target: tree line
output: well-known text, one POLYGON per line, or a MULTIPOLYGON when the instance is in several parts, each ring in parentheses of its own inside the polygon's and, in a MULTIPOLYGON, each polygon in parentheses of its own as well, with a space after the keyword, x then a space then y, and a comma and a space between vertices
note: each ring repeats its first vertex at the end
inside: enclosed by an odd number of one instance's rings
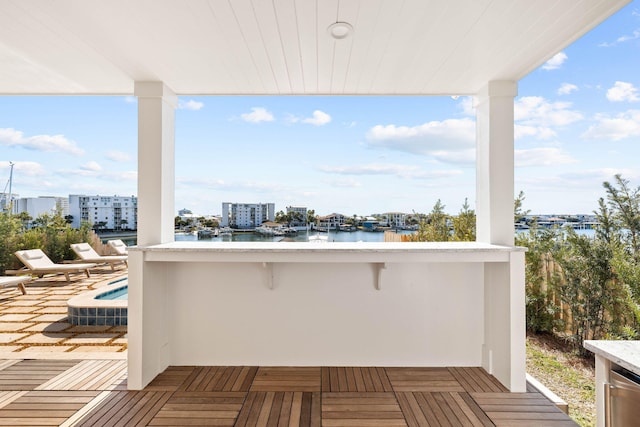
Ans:
MULTIPOLYGON (((598 199, 598 208, 594 213, 600 225, 596 228, 594 236, 583 235, 570 228, 539 228, 534 220, 528 232, 516 233, 516 245, 527 247, 525 272, 526 292, 526 321, 528 330, 537 333, 553 333, 567 339, 578 353, 586 354, 581 343, 588 339, 638 339, 640 334, 640 187, 634 188, 620 175, 616 175, 613 181, 603 183, 606 196, 598 199)), ((417 233, 408 239, 415 241, 475 241, 475 212, 470 209, 466 200, 458 215, 450 216, 444 213, 445 206, 438 200, 432 210, 421 224, 417 233)), ((525 195, 521 192, 515 200, 514 218, 517 222, 528 213, 522 210, 525 195)))

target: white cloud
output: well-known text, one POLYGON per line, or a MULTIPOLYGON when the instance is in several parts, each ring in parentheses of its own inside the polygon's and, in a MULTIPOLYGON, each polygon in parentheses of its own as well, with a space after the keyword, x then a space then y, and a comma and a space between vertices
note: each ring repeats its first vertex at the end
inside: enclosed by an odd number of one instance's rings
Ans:
POLYGON ((204 107, 204 103, 193 100, 183 101, 184 100, 179 100, 178 105, 178 109, 188 110, 192 111, 196 111, 201 109, 204 107))
POLYGON ((80 167, 83 170, 94 172, 98 172, 102 170, 102 168, 97 162, 93 161, 90 161, 80 167))
POLYGON ((331 185, 335 187, 346 188, 357 188, 363 186, 360 182, 356 180, 351 178, 346 178, 348 179, 340 179, 325 181, 326 182, 331 185))
POLYGON ((547 127, 554 126, 565 126, 574 123, 583 119, 585 117, 579 112, 569 108, 573 105, 568 102, 550 102, 543 97, 533 96, 523 97, 516 100, 514 107, 514 120, 519 124, 527 126, 543 126, 547 127))
POLYGON ((596 123, 590 126, 582 135, 583 138, 592 139, 607 139, 615 141, 621 140, 630 137, 635 137, 640 136, 640 110, 630 110, 613 116, 605 113, 597 114, 594 118, 596 123))
POLYGON ((559 52, 559 53, 555 55, 550 59, 543 65, 542 64, 542 69, 547 70, 554 70, 560 68, 567 59, 567 55, 563 52, 559 52))
POLYGON ((50 152, 58 151, 74 155, 80 155, 84 154, 84 150, 80 149, 75 142, 69 140, 62 135, 37 135, 29 137, 25 137, 23 132, 10 128, 0 128, 0 145, 9 146, 16 146, 35 151, 50 152))
POLYGON ((579 90, 578 86, 568 83, 563 83, 559 89, 557 90, 557 94, 560 95, 567 95, 575 91, 579 90))
POLYGON ((106 153, 106 158, 115 162, 127 162, 132 160, 131 156, 127 153, 113 150, 106 153))
POLYGON ((514 157, 516 167, 543 166, 550 166, 562 164, 574 163, 578 161, 568 154, 557 148, 553 147, 539 147, 539 148, 515 150, 514 157))
POLYGON ((609 88, 606 95, 607 99, 612 102, 620 102, 624 101, 633 102, 639 101, 638 90, 632 83, 616 81, 613 87, 609 88))
MULTIPOLYGON (((634 40, 640 38, 640 29, 635 29, 631 34, 625 35, 619 37, 613 42, 603 42, 598 45, 600 47, 612 47, 617 45, 618 44, 634 40)), ((634 16, 638 16, 635 13, 634 14, 634 16)))
POLYGON ((476 112, 473 103, 473 97, 467 96, 466 97, 462 97, 459 106, 461 108, 464 115, 471 116, 475 117, 476 112))
POLYGON ((86 178, 92 178, 105 181, 111 183, 125 181, 133 181, 137 180, 137 171, 104 171, 100 165, 96 162, 89 162, 76 169, 63 169, 55 171, 56 175, 67 178, 68 177, 78 176, 86 178))
MULTIPOLYGON (((18 162, 13 162, 14 166, 14 175, 33 176, 41 176, 45 174, 45 170, 43 166, 37 162, 33 162, 27 161, 23 162, 17 161, 18 162)), ((0 161, 0 170, 6 171, 10 170, 10 162, 6 161, 0 161)))
POLYGON ((418 179, 428 179, 445 178, 462 174, 462 171, 456 170, 447 170, 425 171, 418 166, 413 165, 393 164, 368 164, 364 165, 342 166, 321 166, 318 170, 329 173, 334 173, 344 175, 393 175, 401 178, 418 179))
POLYGON ((475 121, 468 118, 461 119, 450 119, 442 121, 433 121, 415 126, 377 125, 370 129, 366 136, 366 143, 370 146, 384 148, 416 154, 431 155, 442 150, 451 151, 465 150, 475 147, 475 121))
POLYGON ((321 126, 327 124, 331 121, 331 116, 324 112, 316 109, 313 113, 312 117, 302 119, 303 123, 311 124, 317 126, 321 126))
POLYGON ((125 103, 128 103, 133 104, 137 103, 137 98, 134 96, 125 96, 124 99, 125 103))
POLYGON ((260 107, 253 107, 251 113, 247 113, 241 114, 241 117, 244 121, 252 123, 269 122, 274 121, 274 116, 269 111, 264 108, 260 107))
POLYGON ((534 126, 514 124, 514 138, 517 140, 527 136, 534 137, 538 139, 546 140, 554 138, 558 135, 554 130, 549 127, 539 126, 534 126))
POLYGON ((232 192, 247 191, 253 193, 272 193, 276 191, 291 190, 278 183, 271 183, 264 181, 229 182, 221 179, 209 178, 189 178, 181 177, 176 180, 176 182, 181 185, 193 189, 194 187, 203 188, 209 190, 213 189, 232 192))

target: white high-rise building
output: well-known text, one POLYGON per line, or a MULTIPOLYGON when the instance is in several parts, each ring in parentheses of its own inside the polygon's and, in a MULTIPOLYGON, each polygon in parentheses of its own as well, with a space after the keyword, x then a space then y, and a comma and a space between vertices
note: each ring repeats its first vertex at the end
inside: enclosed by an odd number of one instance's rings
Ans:
POLYGON ((93 225, 100 225, 100 228, 114 230, 137 230, 137 197, 133 196, 126 197, 116 196, 101 196, 69 195, 69 214, 73 217, 72 222, 72 226, 76 228, 80 227, 81 222, 88 222, 93 225))
POLYGON ((19 214, 26 211, 30 217, 34 219, 41 215, 45 214, 52 215, 56 213, 59 208, 62 217, 69 215, 69 199, 66 197, 42 196, 38 197, 33 197, 19 198, 13 202, 13 214, 19 214))
POLYGON ((224 202, 222 205, 222 216, 220 225, 223 227, 241 228, 252 228, 260 226, 263 222, 275 220, 275 203, 232 203, 224 202))
POLYGON ((307 208, 299 206, 288 206, 286 209, 288 214, 292 214, 292 220, 290 224, 293 227, 306 227, 307 223, 307 208))

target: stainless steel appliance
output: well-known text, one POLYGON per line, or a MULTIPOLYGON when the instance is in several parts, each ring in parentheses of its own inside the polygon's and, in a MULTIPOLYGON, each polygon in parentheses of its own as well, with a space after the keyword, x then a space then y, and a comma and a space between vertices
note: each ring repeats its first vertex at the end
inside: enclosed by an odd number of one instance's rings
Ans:
POLYGON ((605 422, 607 427, 627 427, 640 426, 640 376, 637 375, 625 369, 617 367, 610 371, 610 380, 608 384, 605 384, 605 422))

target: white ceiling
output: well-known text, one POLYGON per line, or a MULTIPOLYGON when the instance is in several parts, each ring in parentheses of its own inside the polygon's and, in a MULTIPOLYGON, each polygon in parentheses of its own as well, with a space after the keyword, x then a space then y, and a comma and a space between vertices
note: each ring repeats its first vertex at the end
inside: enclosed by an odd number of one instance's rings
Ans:
POLYGON ((491 80, 518 80, 626 4, 630 0, 56 0, 0 0, 0 94, 133 94, 134 81, 161 80, 178 94, 473 94, 491 80), (346 21, 354 27, 353 35, 342 40, 335 40, 328 35, 327 28, 336 21, 346 21))

